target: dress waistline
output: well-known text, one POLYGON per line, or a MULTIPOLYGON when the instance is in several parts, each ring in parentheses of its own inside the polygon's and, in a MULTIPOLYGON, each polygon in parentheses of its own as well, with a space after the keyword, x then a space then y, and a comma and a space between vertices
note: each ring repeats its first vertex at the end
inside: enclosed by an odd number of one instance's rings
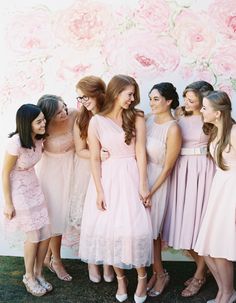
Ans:
POLYGON ((181 148, 180 156, 181 155, 206 155, 207 153, 207 146, 201 146, 203 147, 191 148, 181 148))

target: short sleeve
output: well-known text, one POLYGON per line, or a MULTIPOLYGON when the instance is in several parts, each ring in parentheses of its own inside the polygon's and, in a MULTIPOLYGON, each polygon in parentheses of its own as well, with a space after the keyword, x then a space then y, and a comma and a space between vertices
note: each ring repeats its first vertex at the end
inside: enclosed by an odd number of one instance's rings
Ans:
POLYGON ((19 156, 20 152, 20 146, 21 148, 19 136, 17 135, 15 135, 10 138, 9 139, 7 145, 6 151, 11 155, 15 156, 19 156))
POLYGON ((99 129, 97 116, 96 115, 92 117, 89 123, 88 133, 91 135, 95 136, 98 140, 99 138, 99 129))

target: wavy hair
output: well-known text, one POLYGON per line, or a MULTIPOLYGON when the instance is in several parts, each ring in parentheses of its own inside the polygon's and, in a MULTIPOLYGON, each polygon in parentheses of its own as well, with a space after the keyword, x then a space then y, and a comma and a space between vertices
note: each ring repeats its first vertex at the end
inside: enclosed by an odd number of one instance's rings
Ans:
MULTIPOLYGON (((83 78, 79 80, 79 81, 76 85, 76 89, 80 89, 87 97, 95 98, 96 100, 96 105, 98 113, 102 110, 105 100, 106 83, 100 78, 95 76, 87 76, 83 78)), ((89 122, 92 116, 92 113, 84 106, 83 105, 76 120, 76 122, 78 126, 80 131, 80 135, 81 139, 87 139, 88 133, 88 128, 89 122)))
MULTIPOLYGON (((228 153, 231 147, 230 138, 231 131, 232 127, 235 122, 231 115, 232 107, 230 99, 226 92, 220 91, 213 91, 205 97, 209 102, 214 111, 220 111, 221 115, 222 123, 222 134, 217 144, 216 153, 215 151, 216 161, 217 165, 223 170, 227 170, 228 168, 224 161, 223 156, 223 151, 229 146, 228 153)), ((208 143, 208 150, 210 145, 210 144, 217 136, 218 128, 211 123, 212 127, 209 132, 210 137, 208 143)))
POLYGON ((125 142, 128 146, 130 144, 133 137, 135 137, 135 126, 136 116, 144 116, 143 111, 136 109, 135 106, 140 103, 140 97, 139 86, 134 78, 126 75, 119 74, 114 76, 110 81, 107 87, 104 109, 100 114, 104 116, 110 113, 114 108, 119 94, 123 92, 128 86, 133 86, 135 91, 134 94, 134 101, 130 104, 129 108, 122 111, 122 127, 125 133, 125 142))

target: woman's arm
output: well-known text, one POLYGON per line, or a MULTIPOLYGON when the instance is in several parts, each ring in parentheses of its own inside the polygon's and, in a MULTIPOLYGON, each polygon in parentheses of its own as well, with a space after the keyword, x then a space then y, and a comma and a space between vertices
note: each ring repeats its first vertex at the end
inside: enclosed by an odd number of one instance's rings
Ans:
POLYGON ((152 196, 160 187, 165 181, 170 174, 172 170, 180 152, 182 140, 181 136, 181 132, 179 127, 176 123, 169 128, 167 136, 166 148, 166 152, 164 164, 163 168, 159 176, 153 185, 150 191, 150 196, 152 196))
MULTIPOLYGON (((146 130, 145 121, 144 117, 141 117, 137 116, 135 125, 136 131, 136 136, 135 149, 136 157, 139 173, 139 191, 143 202, 145 202, 147 197, 149 194, 147 176, 147 169, 146 148, 146 130)), ((145 206, 149 206, 150 205, 145 205, 145 206)), ((148 203, 149 204, 149 200, 148 203)))
POLYGON ((88 129, 88 138, 90 149, 90 153, 91 169, 97 192, 97 206, 99 210, 106 210, 106 206, 104 194, 102 185, 101 180, 101 160, 100 156, 101 146, 97 136, 96 136, 95 132, 94 125, 91 124, 91 122, 93 123, 95 121, 91 121, 88 129))
POLYGON ((80 135, 80 131, 78 126, 76 122, 74 124, 73 132, 75 147, 76 153, 79 157, 87 159, 90 159, 90 152, 88 148, 86 140, 81 138, 80 135))
POLYGON ((5 154, 5 155, 2 172, 2 176, 3 192, 4 197, 5 201, 4 214, 8 219, 12 219, 14 217, 15 213, 14 205, 13 205, 11 193, 10 176, 10 174, 12 170, 16 163, 18 156, 11 155, 8 153, 5 154))

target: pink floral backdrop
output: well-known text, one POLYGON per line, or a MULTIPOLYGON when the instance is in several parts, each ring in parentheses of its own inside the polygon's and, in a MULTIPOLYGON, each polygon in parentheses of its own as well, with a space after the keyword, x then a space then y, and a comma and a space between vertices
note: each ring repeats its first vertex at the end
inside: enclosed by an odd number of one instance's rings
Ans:
MULTIPOLYGON (((5 1, 0 3, 1 15, 0 39, 1 53, 1 74, 0 81, 1 97, 0 102, 1 128, 0 132, 3 143, 0 148, 0 153, 2 158, 7 133, 14 128, 15 111, 22 103, 29 102, 36 103, 41 94, 50 93, 61 95, 70 106, 76 106, 75 97, 75 84, 81 77, 91 74, 100 76, 107 82, 114 74, 122 73, 134 76, 140 85, 142 101, 141 106, 148 113, 148 101, 147 94, 153 84, 162 81, 170 81, 176 86, 180 96, 185 86, 196 80, 205 80, 211 82, 215 88, 225 90, 231 97, 234 104, 236 92, 236 0, 127 0, 114 1, 104 0, 20 0, 5 1)), ((3 239, 4 246, 0 250, 0 254, 13 254, 8 245, 3 239)), ((170 258, 181 258, 180 254, 176 256, 169 250, 170 258)), ((16 244, 14 254, 19 254, 16 244)), ((71 255, 70 251, 66 250, 65 255, 71 255)))

